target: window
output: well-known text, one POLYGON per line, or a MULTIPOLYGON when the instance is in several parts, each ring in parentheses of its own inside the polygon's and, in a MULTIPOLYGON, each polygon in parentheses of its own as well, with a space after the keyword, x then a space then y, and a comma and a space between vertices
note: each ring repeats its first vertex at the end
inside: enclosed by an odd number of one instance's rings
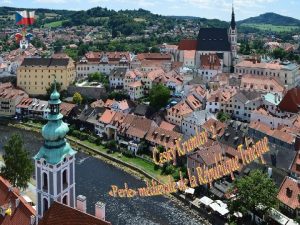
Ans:
POLYGON ((67 188, 68 184, 67 171, 68 170, 64 170, 63 173, 63 187, 64 189, 67 188))
POLYGON ((68 204, 67 197, 67 196, 66 194, 63 198, 62 203, 66 205, 68 204))
POLYGON ((47 211, 49 206, 48 205, 48 201, 45 197, 43 200, 43 206, 44 212, 47 211))
POLYGON ((42 185, 43 190, 47 191, 48 189, 48 177, 46 173, 43 173, 43 187, 42 185))

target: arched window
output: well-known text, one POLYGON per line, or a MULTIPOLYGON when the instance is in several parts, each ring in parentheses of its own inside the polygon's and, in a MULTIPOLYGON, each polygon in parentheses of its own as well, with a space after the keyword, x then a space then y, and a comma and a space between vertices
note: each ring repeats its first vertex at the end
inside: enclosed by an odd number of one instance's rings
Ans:
POLYGON ((68 185, 68 179, 67 174, 67 170, 64 170, 63 173, 63 188, 65 189, 68 185))
POLYGON ((44 208, 43 212, 47 211, 49 206, 48 205, 48 201, 45 197, 43 200, 43 210, 44 208))
POLYGON ((44 190, 48 190, 48 177, 46 173, 43 173, 43 186, 42 186, 44 190))
POLYGON ((67 205, 68 203, 67 195, 66 194, 63 198, 62 203, 67 205))

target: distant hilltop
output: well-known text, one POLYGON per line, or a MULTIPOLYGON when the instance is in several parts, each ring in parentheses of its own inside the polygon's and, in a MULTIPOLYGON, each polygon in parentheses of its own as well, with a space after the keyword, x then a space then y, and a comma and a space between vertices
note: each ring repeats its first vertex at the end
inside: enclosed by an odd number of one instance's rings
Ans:
POLYGON ((281 15, 274 13, 270 12, 268 13, 262 14, 256 17, 251 17, 247 19, 239 21, 238 23, 239 25, 244 24, 269 24, 277 26, 300 26, 300 20, 294 18, 281 15))
MULTIPOLYGON (((77 25, 89 25, 94 26, 107 24, 111 25, 115 23, 118 24, 121 22, 127 24, 121 29, 138 29, 146 23, 164 22, 168 23, 177 20, 196 20, 203 27, 214 27, 223 28, 228 27, 228 22, 215 19, 209 19, 197 17, 185 16, 164 16, 155 14, 143 9, 133 10, 123 10, 117 11, 100 7, 96 7, 88 10, 75 11, 69 10, 45 9, 40 8, 36 9, 27 9, 30 10, 36 10, 37 22, 35 26, 39 27, 45 25, 50 24, 50 27, 56 27, 61 26, 63 27, 77 25)), ((258 25, 259 26, 264 24, 276 26, 300 27, 300 20, 294 18, 281 15, 271 12, 263 14, 256 17, 252 17, 244 20, 238 21, 238 27, 258 25)), ((14 19, 14 15, 15 11, 24 10, 24 8, 4 7, 0 7, 0 28, 9 24, 11 24, 14 19)))

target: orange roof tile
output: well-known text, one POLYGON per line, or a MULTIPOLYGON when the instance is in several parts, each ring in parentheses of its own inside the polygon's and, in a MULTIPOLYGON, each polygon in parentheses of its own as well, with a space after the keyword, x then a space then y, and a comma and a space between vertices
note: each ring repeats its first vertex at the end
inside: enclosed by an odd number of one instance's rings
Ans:
POLYGON ((12 212, 11 216, 7 215, 6 214, 3 218, 0 214, 0 224, 3 225, 27 225, 31 224, 31 216, 35 216, 35 211, 32 206, 27 203, 23 197, 19 194, 20 192, 19 190, 15 188, 10 188, 12 187, 10 183, 2 177, 0 175, 0 206, 7 206, 7 208, 10 203, 11 205, 12 212), (19 199, 19 204, 20 205, 16 206, 16 200, 19 199))
POLYGON ((88 214, 63 204, 55 201, 45 213, 44 217, 43 217, 39 223, 39 225, 111 225, 111 223, 100 219, 88 214))
POLYGON ((109 110, 105 110, 105 111, 99 119, 99 122, 106 124, 107 124, 111 123, 114 116, 115 116, 116 112, 109 110))
POLYGON ((175 126, 175 125, 172 124, 165 121, 162 121, 159 127, 163 129, 171 131, 174 130, 175 126))
POLYGON ((145 139, 158 145, 165 146, 163 147, 171 148, 175 146, 176 142, 176 140, 182 139, 182 134, 174 131, 163 129, 165 128, 157 127, 151 127, 145 138, 145 139))
POLYGON ((279 192, 277 196, 278 200, 282 202, 284 204, 293 209, 295 209, 300 208, 300 185, 295 179, 288 177, 286 177, 281 185, 279 192))

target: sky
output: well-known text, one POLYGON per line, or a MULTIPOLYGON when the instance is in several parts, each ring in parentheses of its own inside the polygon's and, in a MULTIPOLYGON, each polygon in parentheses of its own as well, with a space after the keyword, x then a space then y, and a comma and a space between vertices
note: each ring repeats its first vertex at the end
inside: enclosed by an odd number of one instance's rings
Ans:
POLYGON ((274 12, 283 15, 300 19, 300 15, 299 11, 300 7, 300 0, 4 0, 0 0, 0 6, 6 6, 30 8, 70 9, 71 10, 84 10, 98 6, 105 7, 116 10, 125 9, 137 9, 142 8, 157 14, 165 15, 194 16, 212 19, 214 18, 228 21, 230 20, 232 3, 234 1, 234 6, 236 13, 236 20, 240 20, 259 15, 268 12, 274 12))

